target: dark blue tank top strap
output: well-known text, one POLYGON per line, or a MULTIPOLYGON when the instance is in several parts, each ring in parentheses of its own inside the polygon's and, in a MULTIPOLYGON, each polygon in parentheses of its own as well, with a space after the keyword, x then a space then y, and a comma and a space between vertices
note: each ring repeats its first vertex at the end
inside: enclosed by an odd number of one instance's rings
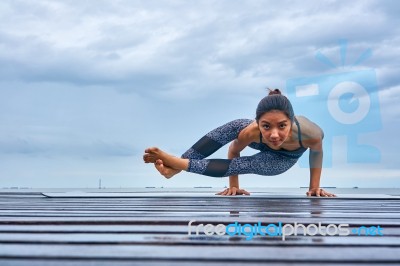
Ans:
POLYGON ((294 119, 294 120, 298 128, 298 137, 299 143, 302 148, 304 148, 301 137, 301 130, 300 125, 297 119, 296 118, 295 116, 294 119))

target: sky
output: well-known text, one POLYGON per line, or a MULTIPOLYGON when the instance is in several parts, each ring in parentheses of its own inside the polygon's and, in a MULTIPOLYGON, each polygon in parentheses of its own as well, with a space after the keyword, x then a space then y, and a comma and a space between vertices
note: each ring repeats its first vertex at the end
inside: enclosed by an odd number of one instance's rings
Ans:
MULTIPOLYGON (((184 187, 207 186, 221 188, 228 185, 228 178, 214 178, 184 172, 168 180, 159 175, 152 165, 143 163, 142 158, 145 147, 157 146, 178 157, 207 132, 229 121, 239 118, 254 118, 257 104, 267 93, 267 88, 279 88, 291 99, 296 115, 303 115, 322 127, 325 133, 324 150, 326 159, 321 180, 321 186, 352 187, 400 187, 399 143, 400 97, 400 17, 400 3, 396 1, 261 1, 257 0, 185 1, 97 1, 3 0, 0 4, 0 187, 67 188, 97 187, 100 178, 104 187, 184 187), (368 107, 359 120, 350 123, 363 104, 368 107), (314 96, 300 98, 302 92, 314 96), (368 145, 364 150, 359 144, 368 145)), ((280 176, 244 175, 240 177, 240 187, 293 187, 308 186, 307 153, 304 161, 280 176)), ((224 147, 211 158, 226 158, 228 147, 224 147)), ((251 155, 257 151, 247 148, 241 155, 251 155)))

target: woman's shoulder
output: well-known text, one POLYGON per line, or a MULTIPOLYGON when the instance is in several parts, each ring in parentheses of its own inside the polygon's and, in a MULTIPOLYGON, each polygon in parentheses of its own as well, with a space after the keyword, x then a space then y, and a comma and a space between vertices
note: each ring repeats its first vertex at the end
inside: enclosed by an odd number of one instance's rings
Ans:
POLYGON ((258 128, 258 126, 255 120, 254 121, 244 128, 240 133, 237 140, 250 143, 258 139, 260 134, 260 132, 258 128))
POLYGON ((319 140, 323 139, 324 135, 323 130, 315 123, 304 116, 296 116, 297 121, 299 122, 301 134, 304 139, 315 140, 319 139, 319 140))

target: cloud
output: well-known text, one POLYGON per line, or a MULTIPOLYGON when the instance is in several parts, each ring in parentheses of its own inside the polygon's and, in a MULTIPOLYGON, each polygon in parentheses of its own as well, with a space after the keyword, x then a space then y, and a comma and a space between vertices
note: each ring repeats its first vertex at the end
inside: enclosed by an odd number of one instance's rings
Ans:
POLYGON ((59 140, 55 142, 49 141, 41 141, 30 138, 9 138, 6 140, 0 140, 0 153, 3 155, 13 155, 17 154, 21 155, 51 157, 78 157, 86 159, 90 158, 107 157, 123 157, 127 156, 130 157, 141 154, 127 143, 111 143, 100 140, 92 140, 88 142, 82 142, 81 140, 71 141, 66 140, 62 141, 59 140))
MULTIPOLYGON (((2 35, 5 54, 0 57, 7 70, 3 73, 2 78, 22 79, 31 82, 67 82, 83 85, 107 84, 117 87, 123 92, 132 91, 139 93, 150 87, 159 91, 176 91, 180 85, 205 79, 216 83, 221 79, 233 79, 247 76, 246 83, 261 76, 268 77, 274 81, 308 71, 318 71, 321 67, 312 58, 316 50, 327 45, 336 47, 336 38, 351 35, 355 43, 377 41, 381 35, 386 36, 396 30, 385 26, 385 18, 378 14, 371 25, 372 9, 363 2, 356 2, 353 8, 332 2, 325 5, 310 6, 284 1, 280 4, 249 2, 242 4, 221 1, 215 6, 208 3, 166 3, 122 2, 115 3, 101 2, 95 7, 89 3, 55 3, 43 1, 38 5, 28 5, 24 7, 17 3, 9 2, 10 10, 2 21, 7 24, 7 18, 13 23, 2 35), (19 17, 12 18, 18 10, 19 17), (33 25, 26 29, 26 23, 33 25), (337 13, 342 14, 338 20, 337 13)), ((209 91, 219 90, 219 86, 212 86, 209 91)), ((205 88, 197 85, 203 92, 205 88)))

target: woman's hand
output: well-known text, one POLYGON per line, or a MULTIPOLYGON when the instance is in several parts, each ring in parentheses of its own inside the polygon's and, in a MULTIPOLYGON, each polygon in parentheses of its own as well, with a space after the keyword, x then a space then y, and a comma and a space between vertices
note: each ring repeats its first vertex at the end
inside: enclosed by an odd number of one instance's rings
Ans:
POLYGON ((226 189, 220 192, 215 194, 216 195, 230 196, 241 195, 250 195, 250 193, 243 189, 240 189, 236 187, 229 187, 231 188, 226 188, 226 189))
POLYGON ((326 191, 321 188, 310 188, 308 192, 306 192, 306 194, 309 198, 309 196, 326 197, 336 197, 336 195, 332 193, 330 193, 326 191))

